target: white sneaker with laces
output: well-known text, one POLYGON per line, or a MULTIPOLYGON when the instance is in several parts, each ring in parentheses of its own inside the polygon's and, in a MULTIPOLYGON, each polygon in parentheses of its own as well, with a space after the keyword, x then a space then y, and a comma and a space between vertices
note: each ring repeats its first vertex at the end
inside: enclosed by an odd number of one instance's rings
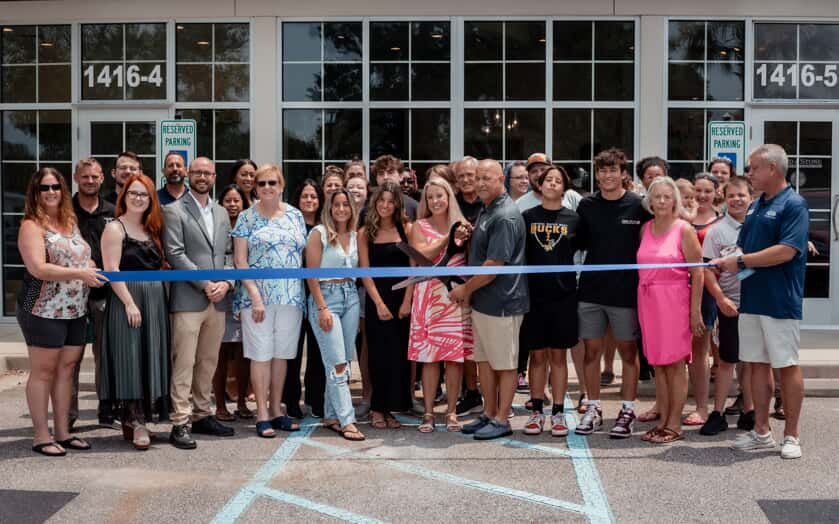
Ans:
POLYGON ((565 421, 565 417, 564 413, 559 413, 551 417, 551 425, 552 423, 551 432, 552 436, 557 437, 563 437, 567 436, 569 431, 565 421))
POLYGON ((542 433, 544 428, 545 416, 541 413, 533 412, 527 421, 524 427, 524 434, 529 435, 538 435, 542 433))
POLYGON ((781 458, 786 459, 796 459, 802 456, 800 441, 798 438, 791 436, 785 436, 781 443, 781 458))
POLYGON ((772 436, 771 432, 765 435, 758 435, 756 431, 753 430, 737 436, 731 447, 732 449, 744 451, 748 450, 767 449, 771 449, 776 446, 776 442, 772 436))

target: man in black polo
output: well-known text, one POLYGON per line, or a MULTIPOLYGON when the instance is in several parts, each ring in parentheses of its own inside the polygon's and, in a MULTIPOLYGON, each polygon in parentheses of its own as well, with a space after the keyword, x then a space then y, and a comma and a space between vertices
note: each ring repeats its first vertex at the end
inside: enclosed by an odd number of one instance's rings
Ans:
POLYGON ((166 185, 157 191, 159 201, 161 206, 169 204, 183 197, 189 190, 188 186, 184 182, 186 174, 185 163, 184 159, 179 153, 173 152, 169 152, 164 159, 164 168, 163 173, 166 180, 166 185))
MULTIPOLYGON (((103 169, 95 158, 83 158, 78 162, 73 177, 78 187, 78 192, 74 195, 72 200, 81 235, 90 246, 92 258, 98 268, 103 268, 100 245, 101 236, 106 224, 114 218, 114 205, 99 197, 99 192, 104 181, 103 169)), ((95 381, 98 391, 99 375, 98 364, 106 298, 108 291, 108 286, 97 288, 91 288, 88 301, 89 321, 93 329, 92 351, 96 363, 95 374, 95 381)), ((78 416, 78 396, 81 359, 75 369, 72 401, 70 411, 70 424, 71 430, 78 416)), ((110 405, 100 403, 98 409, 99 424, 113 425, 114 419, 110 405)))

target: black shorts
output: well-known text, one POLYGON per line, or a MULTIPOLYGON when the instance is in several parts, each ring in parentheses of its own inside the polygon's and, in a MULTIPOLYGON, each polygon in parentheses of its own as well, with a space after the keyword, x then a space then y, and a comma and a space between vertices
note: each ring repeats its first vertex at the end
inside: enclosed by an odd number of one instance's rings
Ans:
POLYGON ((729 317, 720 312, 718 316, 719 324, 719 354, 721 359, 727 363, 739 363, 739 335, 738 322, 739 316, 729 317))
POLYGON ((705 289, 703 289, 701 304, 701 312, 704 326, 709 330, 713 328, 718 315, 716 301, 710 293, 705 289))
POLYGON ((51 319, 40 317, 24 312, 19 309, 16 315, 27 346, 32 346, 57 349, 67 346, 82 346, 86 343, 87 325, 87 317, 85 316, 75 319, 51 319))
POLYGON ((528 351, 549 348, 567 349, 576 345, 578 341, 577 299, 575 295, 571 295, 552 302, 544 303, 532 302, 530 312, 525 315, 520 330, 520 351, 528 351))

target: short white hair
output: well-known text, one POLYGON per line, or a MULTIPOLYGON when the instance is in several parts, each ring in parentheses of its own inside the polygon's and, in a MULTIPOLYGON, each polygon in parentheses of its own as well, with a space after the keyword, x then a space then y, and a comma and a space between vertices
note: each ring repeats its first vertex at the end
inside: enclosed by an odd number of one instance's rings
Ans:
POLYGON ((782 177, 786 178, 789 164, 788 156, 783 148, 776 144, 762 144, 754 149, 749 156, 751 157, 755 156, 770 164, 775 164, 782 177))
POLYGON ((671 188, 674 196, 674 212, 675 216, 680 217, 683 211, 683 206, 680 192, 678 186, 672 178, 668 176, 661 176, 655 178, 648 188, 642 202, 643 207, 652 214, 654 214, 651 208, 650 202, 654 190, 659 186, 666 186, 671 188))

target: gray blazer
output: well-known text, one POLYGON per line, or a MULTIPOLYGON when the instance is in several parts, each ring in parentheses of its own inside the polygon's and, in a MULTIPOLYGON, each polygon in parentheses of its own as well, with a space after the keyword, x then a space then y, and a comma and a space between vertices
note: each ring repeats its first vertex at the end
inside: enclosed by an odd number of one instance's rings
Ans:
MULTIPOLYGON (((167 259, 173 268, 182 270, 231 268, 225 262, 225 254, 231 243, 229 218, 225 209, 211 199, 214 224, 214 236, 210 239, 197 204, 191 196, 186 197, 162 207, 164 218, 163 243, 167 259)), ((204 291, 207 280, 173 282, 170 289, 170 312, 193 312, 205 310, 210 302, 204 291)), ((223 300, 214 305, 219 310, 224 310, 225 305, 223 300)), ((231 292, 233 288, 233 281, 229 281, 231 292)))

